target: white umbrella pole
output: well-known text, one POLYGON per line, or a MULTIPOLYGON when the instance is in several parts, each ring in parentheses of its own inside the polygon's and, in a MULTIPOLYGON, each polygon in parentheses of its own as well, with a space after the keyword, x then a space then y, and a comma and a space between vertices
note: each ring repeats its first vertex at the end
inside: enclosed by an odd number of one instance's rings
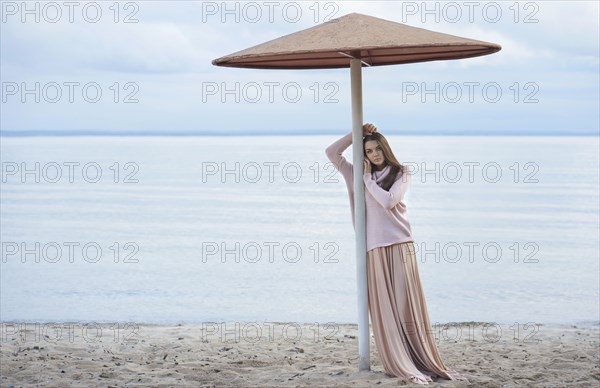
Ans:
POLYGON ((352 107, 352 127, 354 178, 355 237, 357 276, 358 318, 359 371, 370 370, 370 347, 368 301, 366 262, 365 196, 363 180, 363 164, 364 156, 362 138, 363 132, 362 128, 363 122, 362 99, 362 80, 361 67, 362 63, 360 59, 351 59, 351 85, 352 107))

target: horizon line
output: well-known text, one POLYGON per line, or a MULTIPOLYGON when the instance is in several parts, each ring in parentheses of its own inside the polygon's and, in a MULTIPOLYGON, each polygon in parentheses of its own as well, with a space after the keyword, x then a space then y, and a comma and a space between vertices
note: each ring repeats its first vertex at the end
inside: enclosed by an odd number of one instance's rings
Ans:
MULTIPOLYGON (((46 136, 56 137, 67 136, 119 136, 123 137, 152 136, 177 137, 182 136, 298 136, 331 135, 340 135, 347 134, 350 130, 343 131, 325 130, 296 130, 284 131, 252 130, 238 131, 234 130, 228 131, 170 131, 166 130, 140 131, 94 130, 0 130, 0 137, 23 137, 46 136)), ((583 136, 596 137, 600 136, 600 131, 595 132, 582 130, 569 132, 558 132, 548 131, 540 132, 528 130, 520 132, 514 131, 501 131, 497 130, 487 131, 450 130, 446 131, 429 131, 425 130, 413 131, 385 131, 384 135, 436 136, 583 136)))

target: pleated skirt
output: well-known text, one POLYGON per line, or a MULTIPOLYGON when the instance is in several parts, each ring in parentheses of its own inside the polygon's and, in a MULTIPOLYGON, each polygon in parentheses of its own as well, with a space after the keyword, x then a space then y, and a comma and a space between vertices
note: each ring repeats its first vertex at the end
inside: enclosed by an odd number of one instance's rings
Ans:
POLYGON ((435 340, 429 318, 427 306, 419 274, 415 252, 414 243, 411 241, 373 249, 367 252, 368 298, 369 310, 377 351, 386 374, 390 376, 401 377, 418 384, 426 384, 433 381, 432 377, 438 376, 450 380, 468 380, 465 376, 453 370, 448 369, 441 359, 435 340))

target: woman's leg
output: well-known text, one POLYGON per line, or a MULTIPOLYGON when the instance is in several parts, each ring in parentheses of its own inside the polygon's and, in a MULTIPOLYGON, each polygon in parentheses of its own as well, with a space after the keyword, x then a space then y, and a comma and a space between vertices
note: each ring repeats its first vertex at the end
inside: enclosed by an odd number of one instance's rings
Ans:
POLYGON ((377 348, 386 373, 407 378, 414 382, 425 384, 437 375, 447 379, 467 379, 456 371, 448 369, 441 360, 430 323, 427 307, 418 269, 413 242, 408 242, 374 249, 368 252, 367 262, 369 301, 369 306, 377 348))
POLYGON ((395 289, 398 283, 393 276, 393 263, 394 259, 391 255, 392 251, 386 247, 371 249, 367 254, 368 296, 370 313, 375 340, 379 356, 386 374, 407 379, 415 383, 426 384, 432 381, 431 377, 421 372, 417 367, 412 357, 409 343, 401 321, 402 317, 398 308, 397 293, 395 289))

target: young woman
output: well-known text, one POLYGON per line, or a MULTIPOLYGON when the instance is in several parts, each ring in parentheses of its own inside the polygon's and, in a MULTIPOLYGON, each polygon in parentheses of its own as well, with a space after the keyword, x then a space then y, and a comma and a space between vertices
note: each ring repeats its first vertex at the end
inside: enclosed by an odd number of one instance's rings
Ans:
MULTIPOLYGON (((379 133, 374 125, 366 123, 363 127, 364 170, 363 179, 365 186, 368 295, 369 312, 378 353, 386 374, 406 378, 413 383, 429 385, 435 375, 450 380, 468 380, 461 374, 446 367, 440 357, 433 334, 417 265, 413 238, 404 197, 410 185, 411 177, 408 169, 397 161, 385 137, 379 133)), ((344 177, 350 200, 353 226, 355 226, 354 214, 353 166, 341 154, 353 143, 351 132, 327 147, 326 155, 344 177)))

